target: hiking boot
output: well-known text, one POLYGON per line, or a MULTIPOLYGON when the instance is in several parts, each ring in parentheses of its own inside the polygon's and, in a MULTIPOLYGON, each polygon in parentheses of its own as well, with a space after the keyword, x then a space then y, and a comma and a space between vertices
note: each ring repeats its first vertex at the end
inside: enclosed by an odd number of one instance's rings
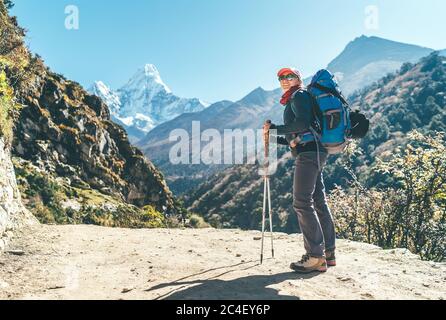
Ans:
POLYGON ((323 257, 318 258, 309 256, 308 254, 305 254, 299 262, 291 263, 290 268, 295 271, 299 273, 308 273, 316 271, 319 272, 326 272, 327 270, 327 263, 325 258, 323 257))
POLYGON ((327 264, 329 267, 333 267, 337 265, 336 264, 335 250, 328 250, 326 251, 325 252, 326 260, 327 264))

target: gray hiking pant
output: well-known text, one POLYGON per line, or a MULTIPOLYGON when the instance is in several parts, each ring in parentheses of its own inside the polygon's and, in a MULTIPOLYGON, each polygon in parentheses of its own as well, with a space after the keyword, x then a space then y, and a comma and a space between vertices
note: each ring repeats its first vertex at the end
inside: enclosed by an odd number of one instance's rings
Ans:
MULTIPOLYGON (((333 219, 329 208, 327 204, 322 171, 319 171, 317 152, 304 152, 297 155, 295 165, 296 165, 294 177, 293 196, 293 206, 297 214, 300 227, 304 240, 304 244, 307 254, 314 257, 321 257, 325 255, 323 250, 334 250, 336 234, 333 219)), ((320 152, 320 168, 322 170, 328 158, 328 154, 320 152)))

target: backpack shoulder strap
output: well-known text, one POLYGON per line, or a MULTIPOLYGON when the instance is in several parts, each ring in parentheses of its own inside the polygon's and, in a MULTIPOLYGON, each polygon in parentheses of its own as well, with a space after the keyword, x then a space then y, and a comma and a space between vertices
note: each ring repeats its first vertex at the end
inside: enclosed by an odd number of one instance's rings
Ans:
POLYGON ((343 95, 338 92, 337 90, 323 86, 317 83, 314 83, 310 85, 310 86, 320 90, 327 93, 331 94, 341 100, 341 102, 347 106, 349 105, 347 101, 343 96, 343 95))
POLYGON ((294 99, 295 97, 298 93, 303 93, 308 91, 302 88, 297 90, 292 94, 291 98, 294 99))

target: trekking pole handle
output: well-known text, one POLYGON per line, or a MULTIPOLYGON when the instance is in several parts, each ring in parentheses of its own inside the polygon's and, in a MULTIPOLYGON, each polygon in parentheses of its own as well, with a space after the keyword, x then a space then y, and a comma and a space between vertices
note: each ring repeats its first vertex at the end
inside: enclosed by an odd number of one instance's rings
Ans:
MULTIPOLYGON (((269 154, 269 137, 270 139, 269 133, 269 129, 268 131, 264 136, 265 155, 265 158, 268 158, 269 154)), ((267 120, 266 122, 267 124, 271 124, 272 123, 271 120, 267 120)))

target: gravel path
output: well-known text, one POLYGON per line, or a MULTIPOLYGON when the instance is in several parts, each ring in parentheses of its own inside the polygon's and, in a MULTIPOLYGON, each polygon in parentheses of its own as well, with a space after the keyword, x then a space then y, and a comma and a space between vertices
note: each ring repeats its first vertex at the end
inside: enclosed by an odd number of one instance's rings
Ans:
MULTIPOLYGON (((267 259, 262 266, 258 263, 260 247, 259 232, 251 231, 203 229, 199 230, 163 229, 140 230, 104 228, 95 226, 59 226, 39 225, 22 229, 9 245, 9 251, 0 254, 0 299, 446 299, 446 265, 423 261, 404 250, 383 250, 375 246, 347 241, 338 240, 338 266, 323 274, 300 275, 289 271, 288 264, 303 254, 302 238, 298 235, 275 234, 275 259, 267 259)), ((270 257, 269 241, 266 241, 266 257, 270 257)))

